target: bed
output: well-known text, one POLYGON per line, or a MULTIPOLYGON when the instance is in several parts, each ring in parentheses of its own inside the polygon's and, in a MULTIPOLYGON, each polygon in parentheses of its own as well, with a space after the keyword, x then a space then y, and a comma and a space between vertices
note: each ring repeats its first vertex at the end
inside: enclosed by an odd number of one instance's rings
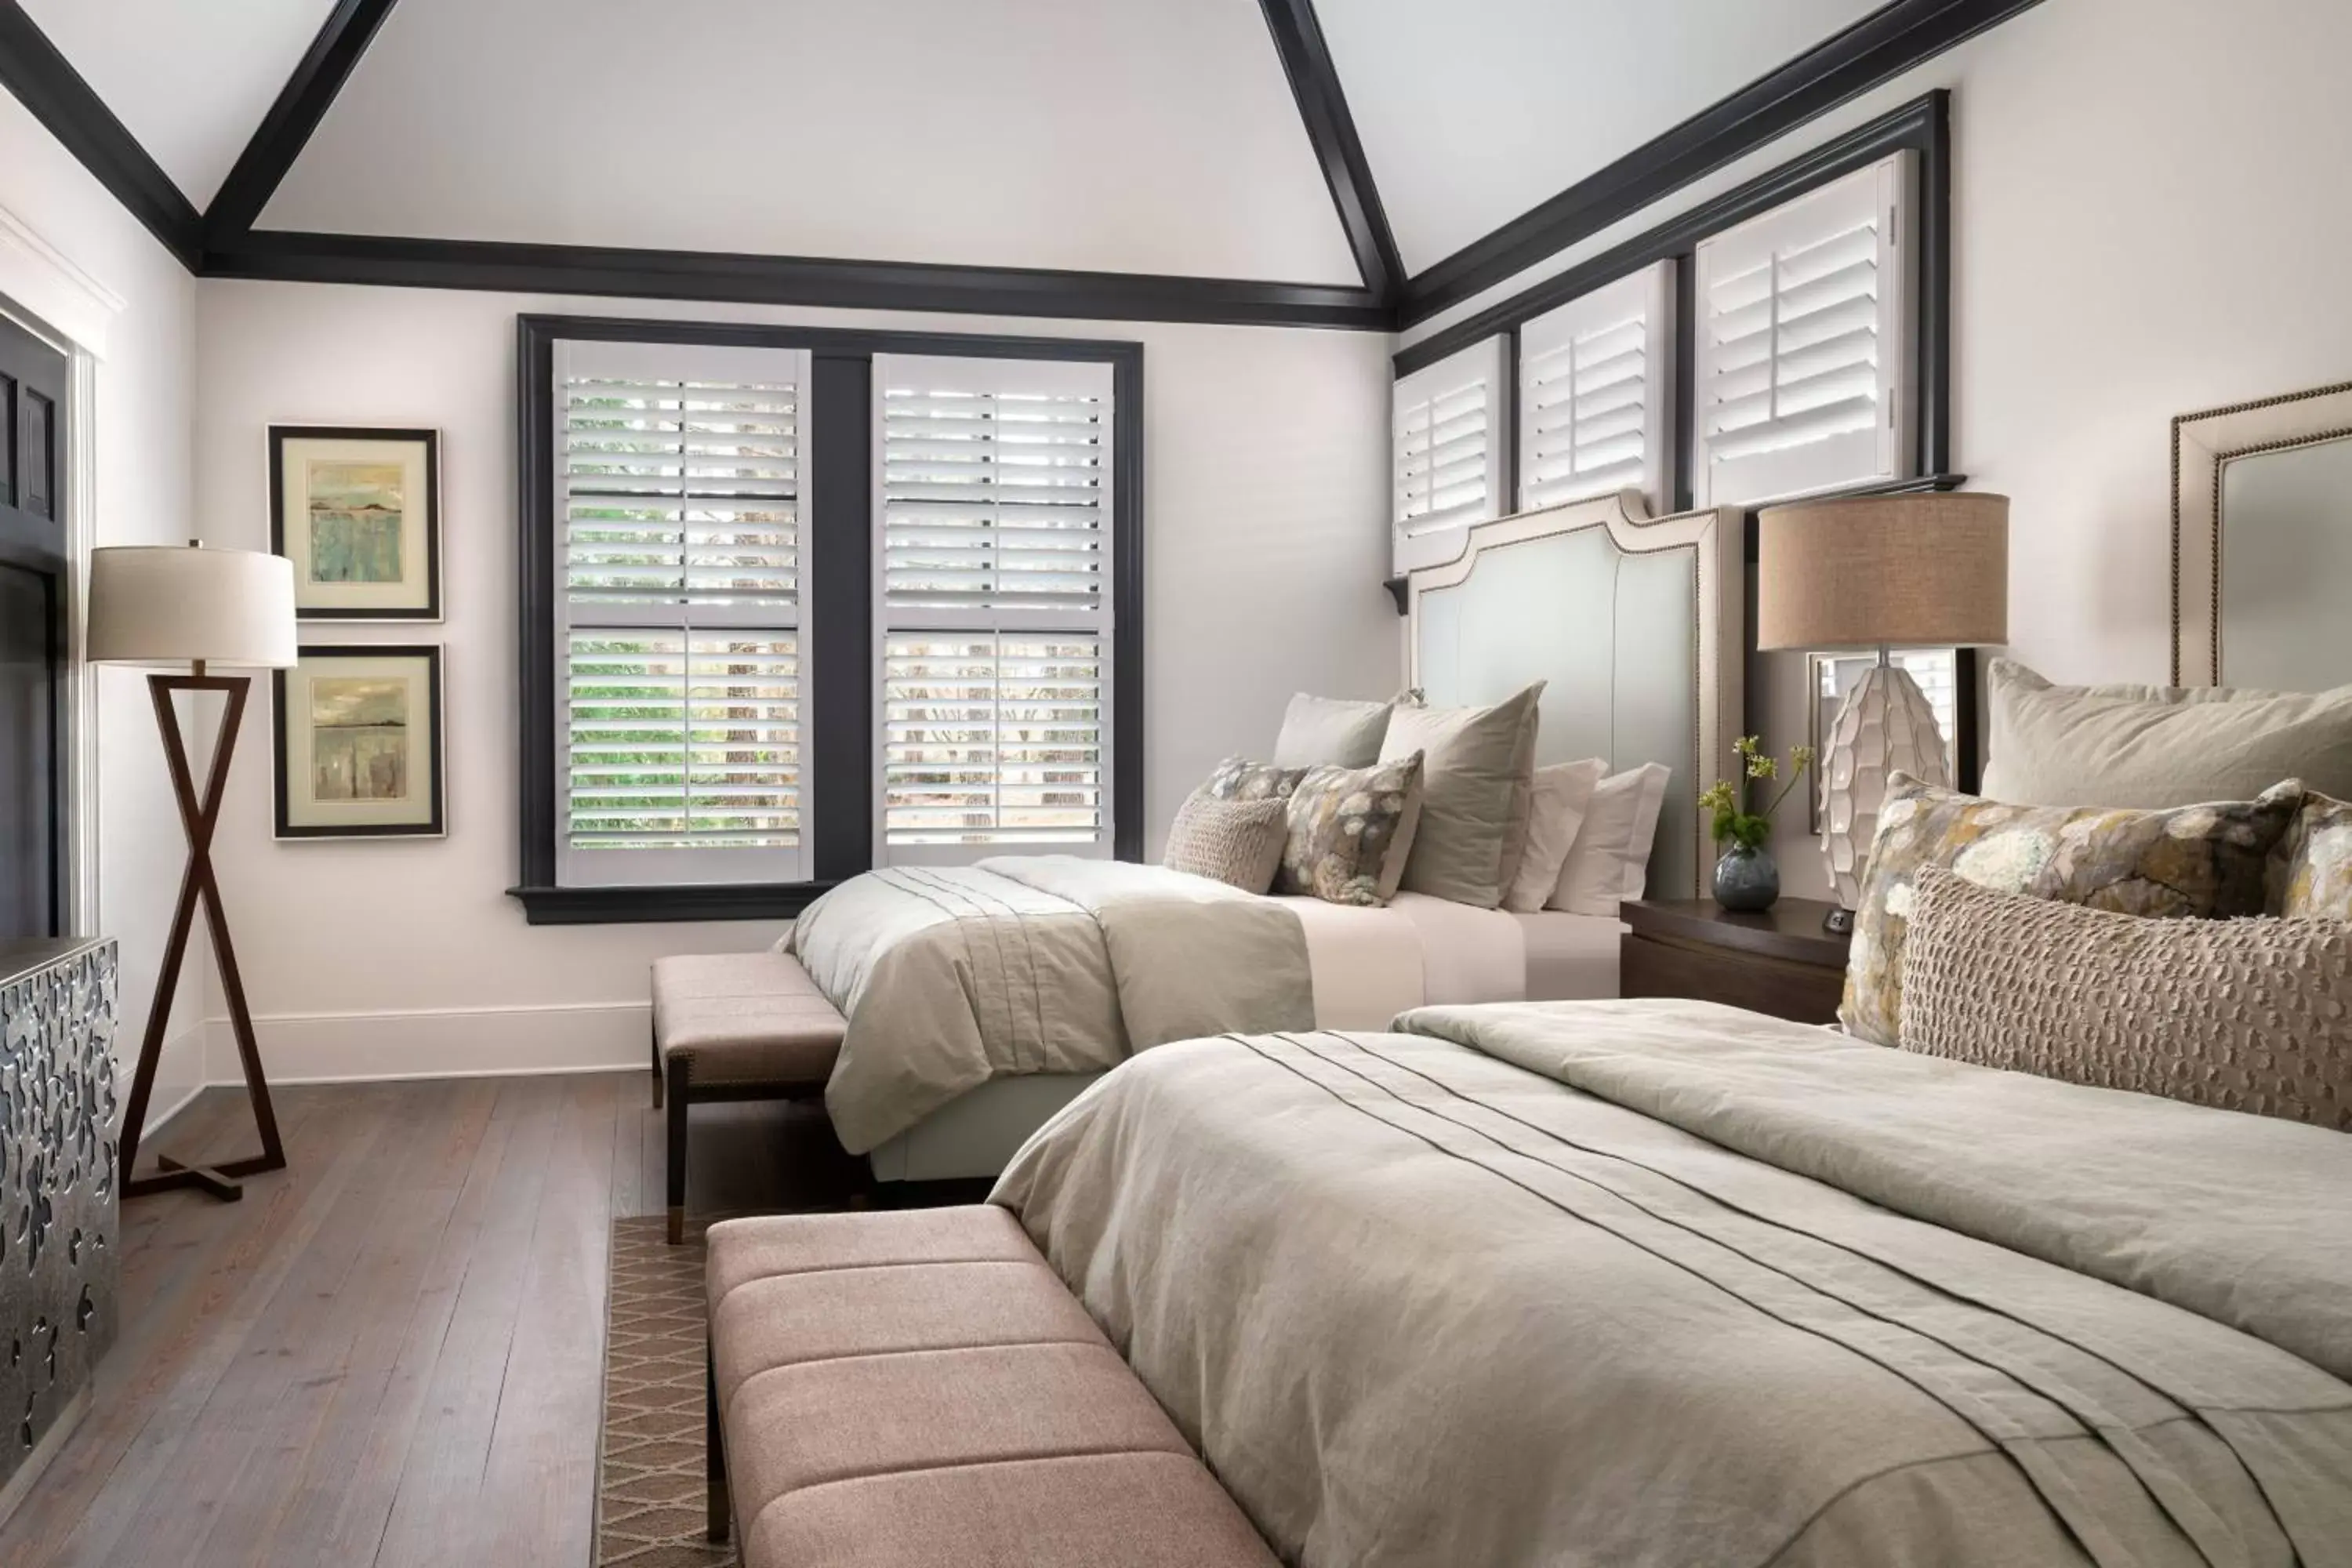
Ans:
MULTIPOLYGON (((896 868, 862 876, 811 907, 786 942, 850 1024, 827 1098, 836 1133, 886 1181, 991 1177, 1039 1122, 1133 1050, 1233 1027, 1379 1027, 1398 1012, 1429 1004, 1614 995, 1620 925, 1612 915, 1511 914, 1404 894, 1381 910, 1185 889, 1157 869, 1049 857, 1003 857, 964 873, 896 868), (1181 1005, 1171 1009, 1166 980, 1188 977, 1181 1005)), ((1651 518, 1635 490, 1475 526, 1458 558, 1410 575, 1407 679, 1435 707, 1490 705, 1543 679, 1536 763, 1601 757, 1616 772, 1655 762, 1670 772, 1647 889, 1684 897, 1700 891, 1707 848, 1696 795, 1740 730, 1745 603, 1740 518, 1732 510, 1651 518)))
POLYGON ((1737 1565, 2344 1564, 2352 1547, 2352 1137, 2325 1128, 1969 1066, 1706 1004, 1650 1000, 1416 1010, 1391 1033, 1300 1032, 1184 1042, 1139 1057, 1040 1130, 994 1190, 1286 1561, 1314 1568, 1465 1568, 1563 1562, 1737 1565))

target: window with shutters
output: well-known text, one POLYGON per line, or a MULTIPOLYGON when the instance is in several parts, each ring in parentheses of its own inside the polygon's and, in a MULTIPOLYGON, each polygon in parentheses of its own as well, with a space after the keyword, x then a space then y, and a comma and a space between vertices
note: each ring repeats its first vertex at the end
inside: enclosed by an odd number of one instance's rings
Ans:
POLYGON ((562 342, 555 346, 557 785, 558 873, 562 885, 797 881, 803 876, 802 826, 807 783, 802 721, 801 414, 807 355, 796 350, 656 343, 562 342))
POLYGON ((1673 510, 1674 261, 1663 260, 1527 321, 1520 329, 1517 402, 1518 413, 1517 510, 1526 510, 1637 489, 1658 514, 1673 510))
POLYGON ((1398 574, 1451 560, 1461 552, 1468 526, 1508 511, 1507 342, 1497 335, 1397 380, 1392 390, 1392 452, 1394 569, 1398 574))
POLYGON ((1108 363, 879 355, 874 360, 875 429, 878 450, 876 520, 877 859, 886 864, 955 861, 1013 847, 1107 856, 1112 851, 1111 709, 1114 618, 1113 376, 1108 363))
POLYGON ((1915 154, 1906 150, 1699 243, 1696 251, 1693 489, 1699 505, 1748 504, 1912 477, 1911 371, 1915 283, 1915 154))

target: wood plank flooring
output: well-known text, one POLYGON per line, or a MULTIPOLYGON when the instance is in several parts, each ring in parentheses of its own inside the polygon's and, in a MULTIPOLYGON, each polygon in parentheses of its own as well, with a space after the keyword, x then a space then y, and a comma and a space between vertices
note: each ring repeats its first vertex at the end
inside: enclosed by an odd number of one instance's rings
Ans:
MULTIPOLYGON (((610 1224, 614 1216, 661 1212, 665 1131, 645 1072, 289 1088, 277 1100, 292 1169, 250 1181, 238 1205, 177 1192, 133 1201, 124 1214, 122 1321, 90 1415, 0 1534, 0 1563, 13 1568, 432 1566, 584 1567, 591 1560, 610 1224)), ((690 1206, 698 1215, 762 1211, 846 1195, 856 1173, 820 1121, 772 1105, 698 1106, 690 1206)), ((240 1153, 254 1137, 238 1092, 215 1089, 173 1120, 151 1146, 184 1158, 240 1153)))

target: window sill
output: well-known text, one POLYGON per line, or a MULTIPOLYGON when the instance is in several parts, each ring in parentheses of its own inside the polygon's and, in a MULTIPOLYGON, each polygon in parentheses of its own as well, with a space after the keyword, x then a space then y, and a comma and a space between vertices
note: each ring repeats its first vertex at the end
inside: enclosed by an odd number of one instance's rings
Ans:
POLYGON ((830 880, 783 884, 767 883, 585 887, 518 886, 506 890, 523 905, 528 923, 532 925, 764 920, 790 919, 837 884, 830 880))

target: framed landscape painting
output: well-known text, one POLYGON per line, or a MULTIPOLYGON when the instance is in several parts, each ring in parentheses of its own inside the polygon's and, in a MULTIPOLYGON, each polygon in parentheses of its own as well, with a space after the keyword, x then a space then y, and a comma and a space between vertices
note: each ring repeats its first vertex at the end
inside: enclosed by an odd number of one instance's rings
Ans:
POLYGON ((441 649, 436 646, 303 645, 294 669, 273 671, 275 741, 275 836, 281 839, 440 836, 445 835, 441 649))
POLYGON ((298 618, 318 620, 441 620, 438 431, 304 426, 269 426, 271 550, 294 563, 298 618))

